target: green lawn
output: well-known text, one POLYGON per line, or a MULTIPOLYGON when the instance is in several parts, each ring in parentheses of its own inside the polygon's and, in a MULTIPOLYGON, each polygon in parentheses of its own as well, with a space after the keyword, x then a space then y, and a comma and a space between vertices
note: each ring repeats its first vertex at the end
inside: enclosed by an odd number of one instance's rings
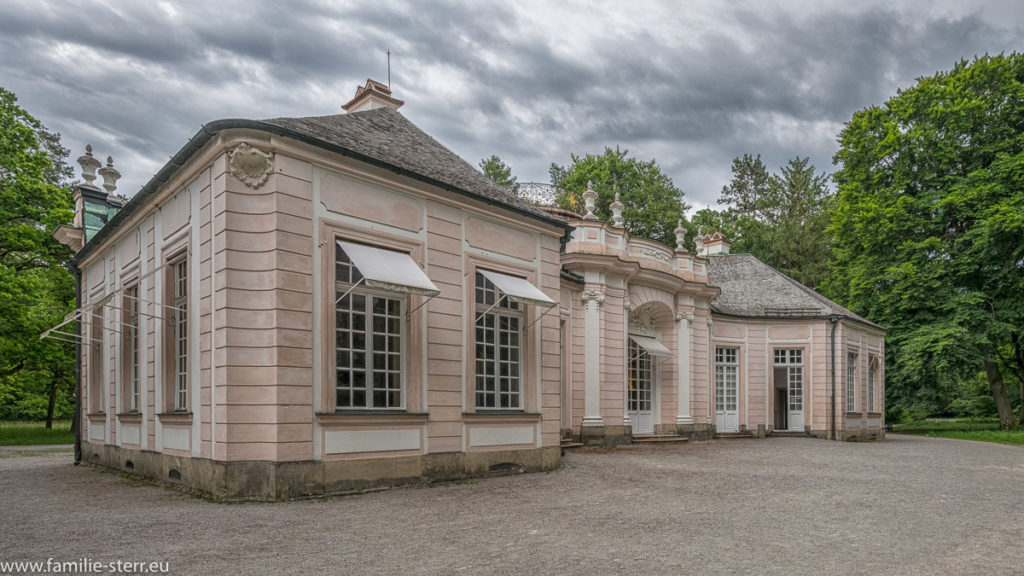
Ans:
POLYGON ((1018 430, 999 430, 998 419, 938 419, 919 421, 895 425, 894 431, 930 437, 947 438, 1020 445, 1024 445, 1024 429, 1018 430))
POLYGON ((54 421, 52 430, 46 430, 44 422, 6 421, 0 421, 0 446, 41 445, 70 444, 74 443, 74 435, 71 430, 71 420, 66 420, 54 421))
POLYGON ((997 419, 942 419, 940 420, 924 420, 894 425, 893 431, 897 432, 919 432, 970 431, 999 430, 999 423, 997 419))
POLYGON ((934 431, 921 434, 927 437, 935 437, 988 442, 1018 445, 1024 445, 1024 430, 987 430, 957 431, 947 430, 945 431, 934 431))

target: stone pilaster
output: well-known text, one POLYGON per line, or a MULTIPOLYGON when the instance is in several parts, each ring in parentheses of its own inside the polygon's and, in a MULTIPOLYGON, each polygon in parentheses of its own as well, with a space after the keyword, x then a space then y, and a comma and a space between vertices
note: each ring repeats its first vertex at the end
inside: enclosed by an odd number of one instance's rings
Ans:
POLYGON ((599 427, 604 425, 600 408, 601 350, 600 346, 601 326, 600 308, 605 298, 604 292, 598 289, 590 288, 582 293, 581 297, 585 307, 585 313, 584 332, 585 336, 584 355, 585 414, 582 423, 582 427, 599 427))
POLYGON ((676 314, 677 340, 677 390, 678 391, 676 425, 692 425, 694 421, 691 412, 690 404, 691 374, 690 364, 691 352, 690 342, 691 338, 691 326, 694 316, 691 312, 681 311, 676 314))

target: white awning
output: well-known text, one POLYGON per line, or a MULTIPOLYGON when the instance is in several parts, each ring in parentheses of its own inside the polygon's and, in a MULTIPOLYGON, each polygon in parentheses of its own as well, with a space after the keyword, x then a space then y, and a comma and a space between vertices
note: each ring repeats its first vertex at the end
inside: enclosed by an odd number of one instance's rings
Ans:
POLYGON ((367 286, 433 297, 440 295, 440 290, 434 285, 423 271, 407 253, 377 248, 338 240, 338 243, 364 278, 364 282, 367 286))
POLYGON ((674 357, 674 354, 660 342, 656 339, 651 337, 630 334, 629 338, 646 351, 652 356, 661 357, 674 357))
POLYGON ((557 306, 555 302, 540 290, 525 279, 486 270, 478 269, 478 272, 495 285, 511 301, 526 304, 531 304, 547 308, 557 306))

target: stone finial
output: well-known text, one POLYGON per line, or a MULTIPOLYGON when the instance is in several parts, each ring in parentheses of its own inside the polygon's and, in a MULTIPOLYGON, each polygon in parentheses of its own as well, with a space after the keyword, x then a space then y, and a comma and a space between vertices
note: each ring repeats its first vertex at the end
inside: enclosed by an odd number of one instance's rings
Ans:
POLYGON ((622 216, 623 209, 625 208, 624 204, 620 200, 619 192, 616 192, 614 201, 610 207, 612 211, 612 224, 614 227, 621 228, 624 226, 622 216))
POLYGON ((699 256, 704 256, 704 238, 703 227, 699 227, 697 236, 695 238, 695 244, 698 257, 699 256))
POLYGON ((98 174, 104 179, 103 187, 107 192, 108 194, 112 194, 116 189, 116 182, 121 176, 120 172, 113 167, 113 160, 111 156, 108 156, 106 166, 98 170, 98 174))
POLYGON ((583 198, 585 203, 585 208, 586 212, 584 216, 584 220, 598 220, 597 216, 593 213, 596 207, 596 200, 598 196, 597 192, 593 190, 593 186, 592 181, 588 181, 587 188, 583 194, 583 198))
POLYGON ((91 145, 87 145, 85 154, 77 159, 78 164, 82 167, 82 178, 86 181, 85 185, 91 188, 95 188, 94 182, 96 178, 96 170, 102 166, 101 162, 93 157, 92 149, 91 145))
POLYGON ((684 244, 685 241, 686 231, 682 224, 682 219, 679 219, 677 225, 676 229, 674 231, 676 238, 676 242, 675 251, 678 253, 685 253, 686 251, 684 244))

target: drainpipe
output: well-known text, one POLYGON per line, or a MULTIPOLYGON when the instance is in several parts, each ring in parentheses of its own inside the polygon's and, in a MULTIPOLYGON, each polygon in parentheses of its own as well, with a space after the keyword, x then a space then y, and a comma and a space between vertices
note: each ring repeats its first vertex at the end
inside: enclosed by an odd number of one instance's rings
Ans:
MULTIPOLYGON (((82 394, 81 361, 81 343, 84 336, 84 327, 81 317, 77 323, 78 337, 75 344, 75 363, 74 367, 75 397, 74 419, 72 425, 74 436, 74 464, 79 465, 82 454, 81 445, 81 398, 82 394)), ((82 305, 81 290, 81 271, 73 264, 67 264, 75 280, 75 310, 80 309, 82 305)))
POLYGON ((835 333, 840 317, 836 315, 829 317, 829 321, 832 325, 831 336, 831 428, 831 440, 836 440, 836 396, 835 351, 835 333))

